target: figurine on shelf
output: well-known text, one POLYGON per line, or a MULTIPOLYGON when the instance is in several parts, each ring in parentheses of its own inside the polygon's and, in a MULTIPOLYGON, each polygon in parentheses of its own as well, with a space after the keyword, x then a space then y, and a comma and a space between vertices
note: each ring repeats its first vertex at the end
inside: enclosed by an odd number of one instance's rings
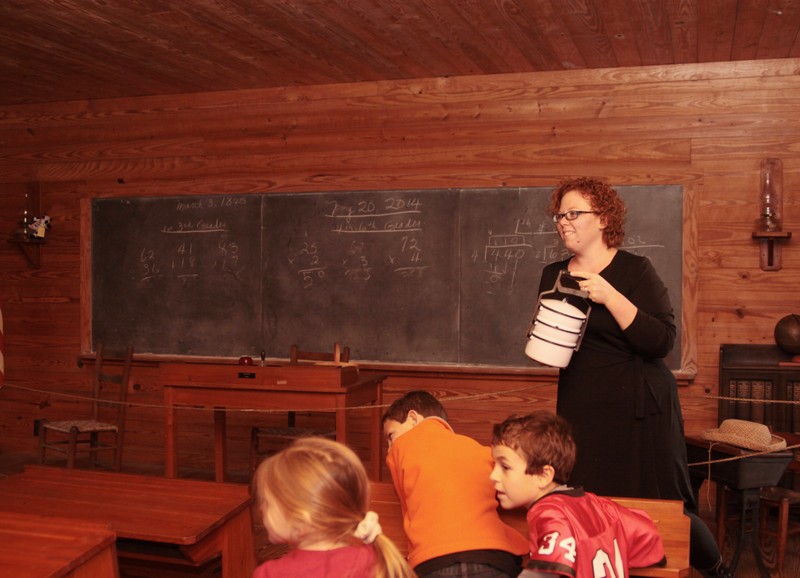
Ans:
POLYGON ((43 239, 45 237, 46 231, 50 229, 50 224, 51 218, 46 214, 41 217, 34 217, 33 222, 27 226, 31 231, 30 235, 35 238, 39 238, 43 239))

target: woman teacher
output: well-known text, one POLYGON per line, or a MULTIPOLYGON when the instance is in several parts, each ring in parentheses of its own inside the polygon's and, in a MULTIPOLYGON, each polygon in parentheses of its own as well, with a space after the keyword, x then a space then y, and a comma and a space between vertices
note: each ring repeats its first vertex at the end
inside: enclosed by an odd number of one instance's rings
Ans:
MULTIPOLYGON (((538 293, 553 289, 560 271, 567 269, 591 302, 592 308, 579 350, 573 353, 569 365, 558 374, 557 412, 573 425, 578 457, 570 481, 600 495, 683 500, 688 513, 696 512, 696 504, 689 477, 681 408, 675 378, 663 360, 675 345, 676 329, 668 291, 648 259, 619 249, 623 241, 626 207, 614 188, 604 182, 584 177, 562 182, 552 193, 550 208, 559 235, 571 257, 544 267, 538 293)), ((696 515, 692 517, 691 565, 707 576, 729 576, 710 530, 696 515)))

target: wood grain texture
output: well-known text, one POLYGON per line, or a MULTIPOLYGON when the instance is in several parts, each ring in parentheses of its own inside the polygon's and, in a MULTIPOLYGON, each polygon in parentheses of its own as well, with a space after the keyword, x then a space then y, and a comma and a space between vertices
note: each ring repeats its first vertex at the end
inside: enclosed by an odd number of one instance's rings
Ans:
POLYGON ((732 8, 730 0, 538 0, 495 0, 491 2, 455 0, 352 0, 330 3, 308 0, 249 2, 238 0, 204 0, 166 5, 156 0, 107 0, 102 3, 19 1, 0 5, 0 42, 4 48, 0 64, 0 104, 67 101, 266 88, 359 83, 417 78, 602 69, 800 57, 800 12, 792 2, 747 2, 732 8))
POLYGON ((82 521, 40 514, 1 512, 0 517, 0 565, 6 574, 21 578, 119 578, 119 572, 115 542, 116 536, 109 524, 82 521))
MULTIPOLYGON (((69 415, 79 400, 89 383, 89 372, 77 366, 77 356, 91 347, 83 304, 89 303, 85 208, 97 197, 507 186, 552 186, 565 176, 585 174, 606 178, 619 185, 680 184, 685 189, 683 323, 696 337, 688 346, 697 374, 680 389, 687 431, 693 433, 715 425, 718 351, 720 343, 771 343, 776 320, 797 309, 796 287, 800 281, 800 255, 794 238, 783 246, 783 270, 765 273, 758 266, 758 245, 750 237, 758 210, 758 169, 761 158, 779 156, 784 164, 784 220, 787 231, 800 228, 800 109, 800 59, 737 62, 382 81, 352 84, 82 101, 58 101, 0 108, 0 231, 13 232, 29 181, 41 182, 43 207, 54 219, 42 252, 43 268, 30 269, 15 246, 0 242, 0 298, 5 324, 6 385, 0 393, 0 451, 35 451, 34 420, 69 415)), ((540 407, 554 408, 555 375, 536 378, 503 375, 405 372, 401 366, 386 381, 385 404, 411 388, 427 388, 445 396, 456 430, 486 441, 492 425, 512 413, 540 407)), ((126 457, 156 471, 163 467, 163 403, 161 386, 152 367, 136 366, 126 457)), ((206 416, 197 416, 183 425, 180 463, 210 472, 212 443, 206 416)), ((229 416, 231 469, 247 472, 248 429, 257 423, 279 421, 278 415, 244 413, 229 416)), ((502 8, 522 19, 512 3, 502 8)), ((368 447, 363 437, 355 438, 361 449, 368 447)))

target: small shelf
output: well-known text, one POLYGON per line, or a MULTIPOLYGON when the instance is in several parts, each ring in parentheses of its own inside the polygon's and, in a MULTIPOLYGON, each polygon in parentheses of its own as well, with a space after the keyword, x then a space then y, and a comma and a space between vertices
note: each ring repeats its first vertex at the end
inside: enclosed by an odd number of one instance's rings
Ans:
POLYGON ((46 243, 46 239, 28 238, 13 238, 8 240, 8 243, 13 244, 18 246, 26 258, 31 267, 37 268, 41 268, 41 246, 46 243))
POLYGON ((777 231, 754 231, 752 234, 752 238, 757 239, 787 239, 791 238, 792 234, 791 232, 777 231))
POLYGON ((773 271, 780 270, 782 265, 781 260, 781 250, 780 241, 791 239, 792 233, 783 231, 753 231, 752 238, 760 243, 760 266, 762 270, 769 271, 773 271))

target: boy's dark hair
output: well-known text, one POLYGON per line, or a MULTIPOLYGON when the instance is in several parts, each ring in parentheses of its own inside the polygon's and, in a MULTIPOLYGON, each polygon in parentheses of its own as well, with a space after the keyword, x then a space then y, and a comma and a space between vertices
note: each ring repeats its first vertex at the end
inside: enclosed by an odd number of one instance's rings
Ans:
POLYGON ((516 415, 511 416, 501 423, 493 426, 492 445, 505 445, 520 454, 527 462, 526 474, 541 474, 545 465, 550 465, 554 470, 554 481, 560 484, 566 484, 573 470, 576 454, 576 447, 570 424, 563 418, 547 410, 538 410, 529 414, 520 416, 516 415))
POLYGON ((391 419, 401 423, 405 422, 410 411, 413 410, 424 417, 428 417, 435 416, 447 421, 447 415, 445 410, 441 403, 433 395, 426 391, 422 390, 413 390, 406 393, 391 404, 382 417, 382 424, 391 419))

